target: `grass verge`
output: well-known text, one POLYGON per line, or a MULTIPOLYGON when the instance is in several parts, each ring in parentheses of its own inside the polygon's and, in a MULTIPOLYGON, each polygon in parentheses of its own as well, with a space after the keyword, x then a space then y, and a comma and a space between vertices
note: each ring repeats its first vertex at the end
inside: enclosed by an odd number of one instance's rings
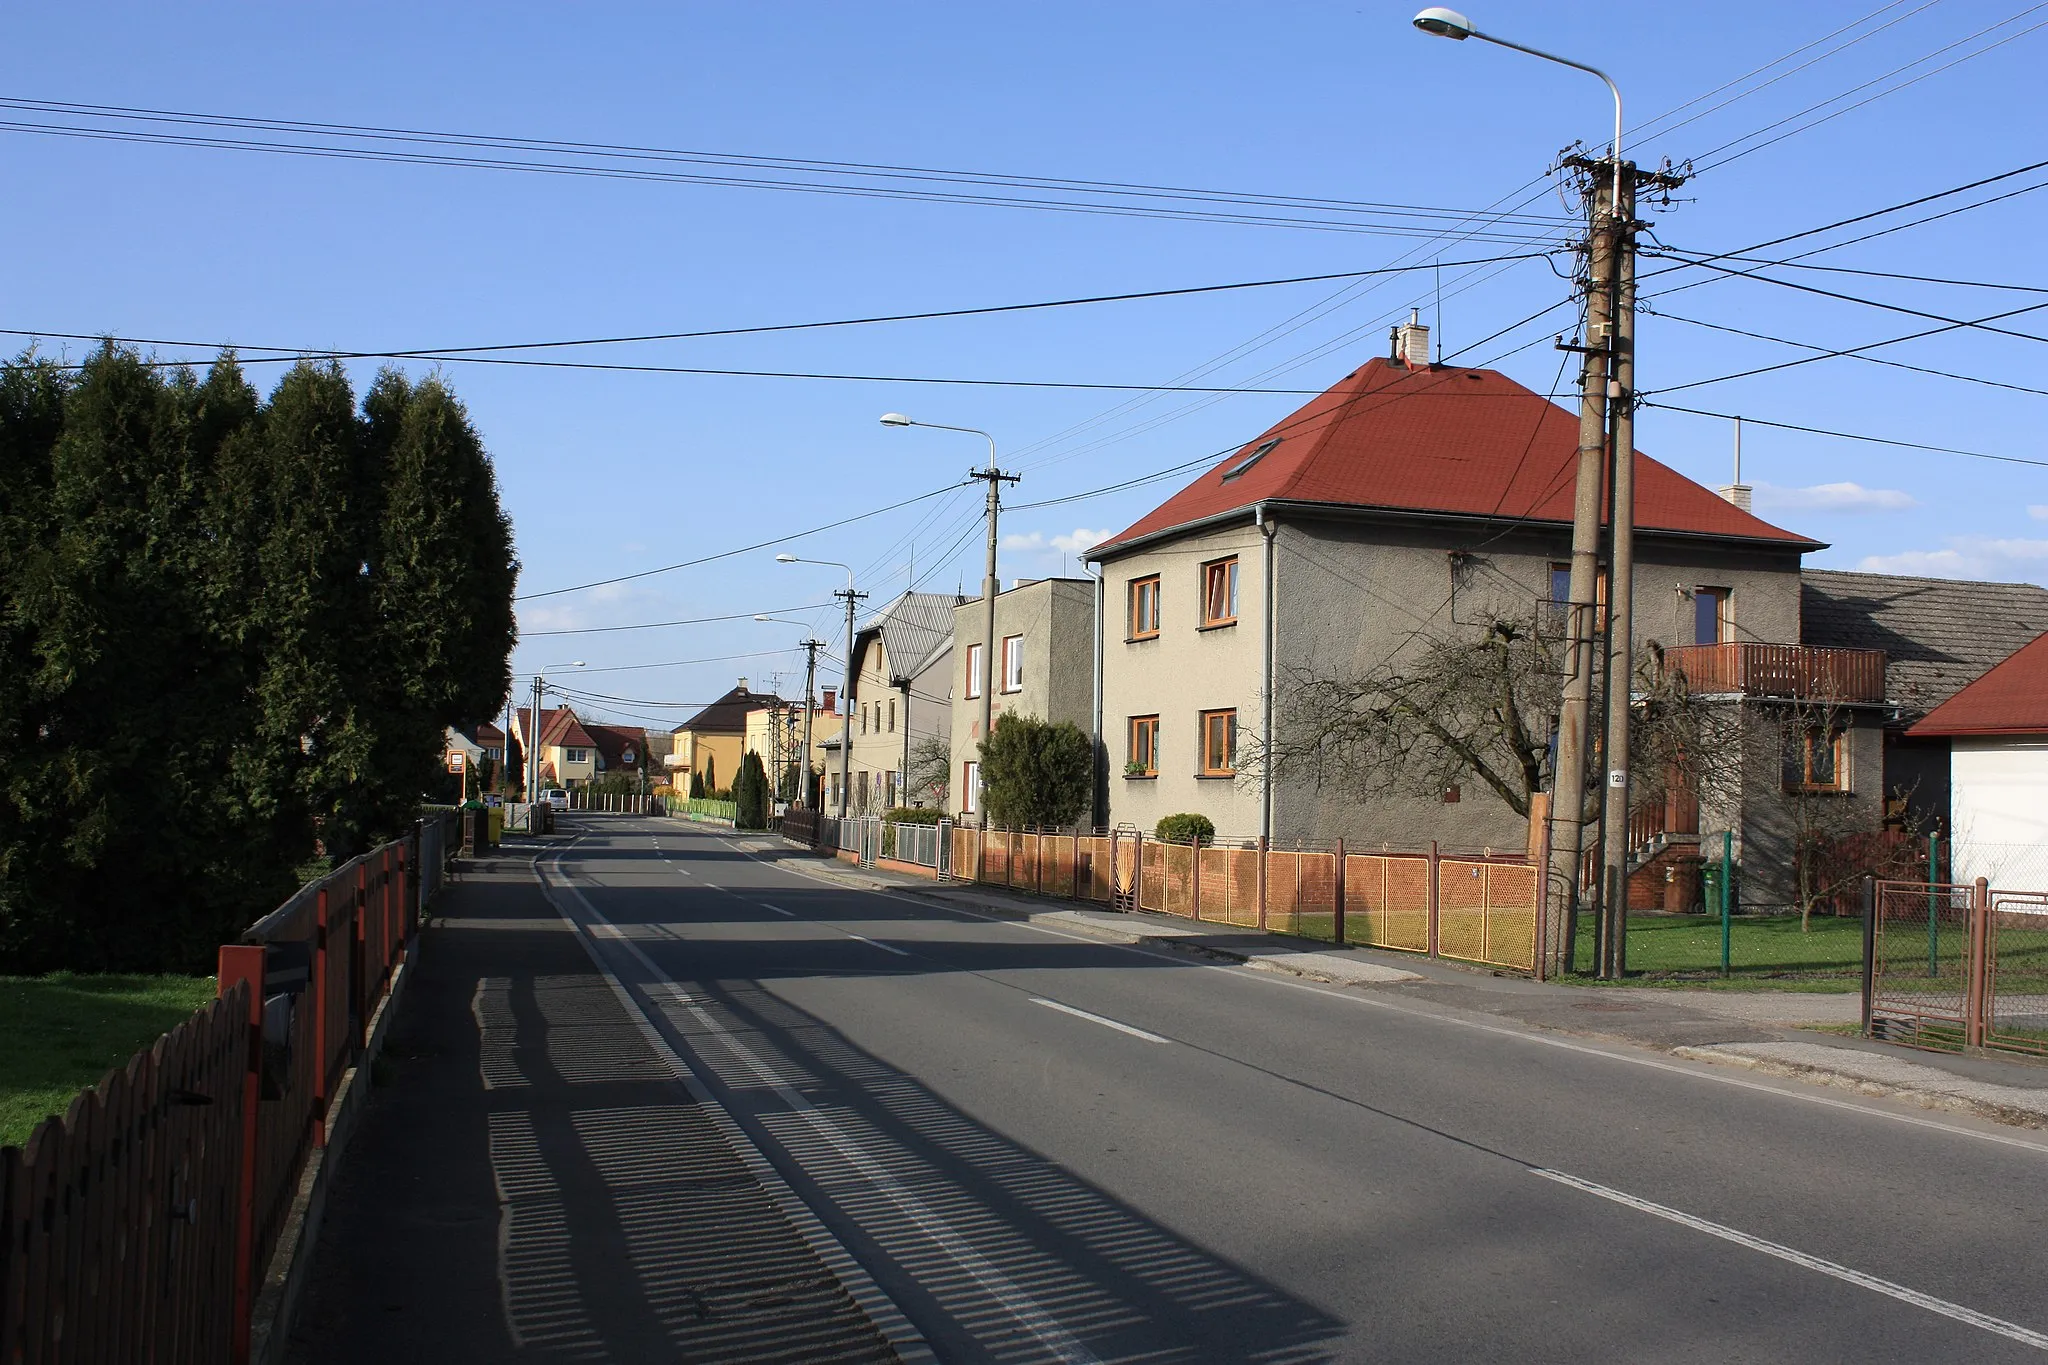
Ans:
POLYGON ((42 1119, 61 1112, 74 1096, 179 1023, 216 994, 214 979, 177 976, 55 974, 36 978, 0 977, 0 1068, 0 1145, 20 1145, 42 1119))

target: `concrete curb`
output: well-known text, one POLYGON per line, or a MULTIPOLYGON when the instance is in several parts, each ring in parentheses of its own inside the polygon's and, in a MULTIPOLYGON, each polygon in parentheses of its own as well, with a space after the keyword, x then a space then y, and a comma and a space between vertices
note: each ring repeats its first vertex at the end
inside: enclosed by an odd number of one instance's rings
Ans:
POLYGON ((1796 1056, 1770 1055, 1774 1049, 1819 1047, 1811 1044, 1724 1044, 1674 1047, 1670 1054, 1691 1060, 1735 1067, 1850 1091, 1867 1096, 1907 1100, 1926 1109, 1965 1114, 2009 1125, 2037 1129, 2048 1128, 2048 1090, 2032 1106, 2005 1102, 1996 1093, 2015 1088, 1965 1081, 1935 1068, 1885 1056, 1871 1056, 1869 1062, 1859 1066, 1849 1059, 1866 1054, 1843 1052, 1843 1061, 1824 1063, 1796 1056), (1900 1078, 1883 1073, 1903 1071, 1928 1073, 1923 1077, 1900 1078))
POLYGON ((313 1151, 301 1176, 279 1238, 252 1308, 250 1359, 253 1365, 272 1365, 283 1358, 319 1234, 337 1168, 368 1100, 368 1070, 381 1054, 389 1028, 410 979, 421 939, 417 933, 406 947, 405 956, 393 973, 391 984, 368 1024, 365 1049, 357 1064, 347 1069, 339 1082, 326 1119, 324 1145, 313 1151))

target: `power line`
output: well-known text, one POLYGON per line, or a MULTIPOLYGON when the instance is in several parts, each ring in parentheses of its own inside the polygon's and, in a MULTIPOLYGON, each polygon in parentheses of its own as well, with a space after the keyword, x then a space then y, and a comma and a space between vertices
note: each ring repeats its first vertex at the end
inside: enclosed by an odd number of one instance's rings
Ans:
POLYGON ((766 609, 757 613, 753 612, 669 621, 647 622, 595 627, 552 629, 520 632, 520 640, 549 636, 582 635, 685 626, 751 619, 755 616, 809 610, 830 604, 811 603, 793 607, 766 609))
MULTIPOLYGON (((1975 384, 2048 397, 2048 389, 2035 388, 1977 376, 1931 368, 1858 353, 1851 353, 1846 357, 1872 364, 1975 384)), ((1705 329, 1827 354, 1827 347, 1678 315, 1670 312, 1645 308, 1644 314, 1705 329)))
POLYGON ((968 481, 962 480, 877 509, 857 514, 802 531, 786 534, 734 549, 670 565, 576 585, 515 596, 514 601, 526 601, 607 586, 705 564, 804 538, 906 507, 965 486, 968 481))
POLYGON ((1911 282, 2015 292, 2048 294, 2048 286, 1973 280, 1813 263, 1799 258, 1782 259, 1724 254, 1716 256, 1666 245, 1660 251, 1643 253, 1692 263, 1688 257, 1734 261, 1747 264, 1911 282))
POLYGON ((1672 411, 1727 420, 1738 420, 1749 424, 1866 443, 1961 456, 1990 461, 2048 468, 2048 460, 2032 459, 1833 430, 1754 417, 1749 415, 1717 412, 1661 402, 1645 398, 1641 405, 1672 411))
POLYGON ((642 664, 577 669, 575 676, 623 671, 641 671, 661 668, 680 667, 770 657, 777 657, 791 652, 789 648, 781 648, 720 656, 642 664))
MULTIPOLYGON (((1745 270, 1711 261, 1700 261, 1704 268, 1725 274, 1771 284, 1788 289, 1924 319, 1948 323, 1956 327, 1972 328, 2019 339, 2048 343, 2048 337, 1985 325, 1944 315, 1772 277, 1753 270, 1745 270)), ((2048 293, 2045 289, 2033 292, 2048 293)))

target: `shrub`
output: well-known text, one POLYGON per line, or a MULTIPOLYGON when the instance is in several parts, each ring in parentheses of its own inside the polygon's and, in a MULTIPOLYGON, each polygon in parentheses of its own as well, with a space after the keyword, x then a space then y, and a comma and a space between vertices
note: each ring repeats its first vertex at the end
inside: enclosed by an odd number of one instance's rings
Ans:
POLYGON ((935 808, 894 807, 885 812, 883 818, 885 822, 902 824, 937 825, 944 817, 944 812, 935 808))
POLYGON ((1034 716, 1009 713, 998 718, 989 736, 979 743, 984 806, 992 822, 1012 828, 1056 828, 1072 824, 1088 807, 1094 783, 1094 751, 1091 737, 1070 722, 1051 723, 1034 716))
POLYGON ((770 794, 767 776, 758 755, 750 750, 743 757, 739 773, 735 781, 732 799, 735 804, 734 820, 736 828, 751 830, 767 828, 770 805, 770 794))
POLYGON ((1164 842, 1206 845, 1213 842, 1216 828, 1209 818, 1198 813, 1177 813, 1160 818, 1155 828, 1155 837, 1164 842))
POLYGON ((687 794, 689 798, 700 799, 706 796, 702 774, 693 772, 690 777, 687 794))

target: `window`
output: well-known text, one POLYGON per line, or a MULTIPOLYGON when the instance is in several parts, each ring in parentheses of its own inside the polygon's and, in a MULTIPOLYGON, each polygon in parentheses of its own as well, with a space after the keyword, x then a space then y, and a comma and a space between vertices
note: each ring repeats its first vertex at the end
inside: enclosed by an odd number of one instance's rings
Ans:
POLYGON ((1729 643, 1734 640, 1731 607, 1731 590, 1727 588, 1702 586, 1695 589, 1694 596, 1695 616, 1694 629, 1694 644, 1703 645, 1729 643))
POLYGON ((861 733, 866 734, 869 730, 869 709, 866 704, 862 704, 860 708, 860 723, 861 733))
POLYGON ((1235 749, 1237 730, 1235 709, 1201 712, 1200 719, 1202 766, 1201 776, 1227 776, 1235 773, 1235 749))
POLYGON ((892 699, 888 704, 888 732, 893 733, 896 731, 896 702, 892 699))
POLYGON ((564 749, 564 762, 570 764, 579 764, 589 761, 589 750, 585 748, 577 748, 573 747, 564 749))
POLYGON ((1204 589, 1202 607, 1202 627, 1206 627, 1234 624, 1237 616, 1238 560, 1234 557, 1210 562, 1203 566, 1204 589))
POLYGON ((963 777, 961 791, 961 812, 965 815, 978 814, 980 793, 979 761, 969 760, 963 763, 963 777))
POLYGON ((1128 588, 1128 610, 1127 637, 1133 640, 1156 638, 1160 628, 1160 578, 1156 575, 1130 581, 1128 588))
POLYGON ((1157 775, 1159 717, 1155 715, 1130 717, 1126 771, 1126 777, 1152 777, 1157 775))
POLYGON ((983 646, 977 643, 968 646, 965 652, 966 683, 963 692, 964 697, 971 699, 981 697, 981 689, 983 646))
MULTIPOLYGON (((1550 586, 1549 600, 1556 603, 1569 604, 1570 563, 1554 563, 1549 564, 1550 586)), ((1598 567, 1595 597, 1596 604, 1605 605, 1608 577, 1605 565, 1598 567)))
POLYGON ((1022 690, 1023 676, 1022 635, 1011 635, 1002 640, 1002 682, 1001 687, 1004 692, 1016 692, 1022 690))
POLYGON ((1788 791, 1823 792, 1847 792, 1849 788, 1847 733, 1846 729, 1812 726, 1787 733, 1783 759, 1783 786, 1788 791))
POLYGON ((1227 482, 1240 477, 1281 443, 1281 438, 1274 438, 1262 442, 1243 459, 1223 474, 1222 481, 1227 482))

